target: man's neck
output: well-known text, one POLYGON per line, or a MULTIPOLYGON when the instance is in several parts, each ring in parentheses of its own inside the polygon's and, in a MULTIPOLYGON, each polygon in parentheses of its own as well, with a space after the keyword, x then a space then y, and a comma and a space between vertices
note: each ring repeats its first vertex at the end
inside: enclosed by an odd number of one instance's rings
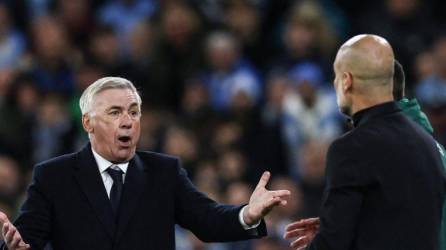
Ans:
POLYGON ((352 104, 352 109, 351 116, 360 111, 374 106, 388 102, 394 101, 393 97, 390 95, 391 96, 386 96, 372 97, 374 98, 368 97, 359 97, 354 100, 352 104))

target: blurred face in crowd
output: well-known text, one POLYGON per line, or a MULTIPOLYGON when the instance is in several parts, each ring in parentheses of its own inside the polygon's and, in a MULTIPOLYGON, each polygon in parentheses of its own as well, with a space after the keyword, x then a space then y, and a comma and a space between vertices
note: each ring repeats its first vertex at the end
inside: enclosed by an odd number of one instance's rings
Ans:
POLYGON ((41 17, 34 22, 32 28, 33 37, 32 41, 34 41, 37 53, 44 59, 51 60, 56 60, 64 56, 68 45, 65 31, 59 22, 55 19, 51 17, 41 17))
POLYGON ((391 14, 392 14, 396 17, 403 18, 409 16, 414 13, 417 9, 418 5, 418 0, 387 0, 386 3, 387 8, 391 14))
POLYGON ((93 109, 91 113, 84 115, 83 121, 85 130, 90 134, 90 139, 93 149, 104 158, 112 162, 124 162, 128 161, 134 156, 137 144, 140 134, 140 121, 141 113, 136 94, 130 89, 106 89, 96 94, 93 104, 93 109))
POLYGON ((238 58, 238 51, 236 42, 232 37, 225 35, 217 34, 209 38, 207 50, 207 54, 208 60, 210 64, 215 70, 220 71, 226 71, 230 70, 238 58))
POLYGON ((434 51, 435 63, 437 70, 437 72, 440 76, 445 77, 446 77, 446 37, 442 37, 444 38, 440 38, 436 43, 434 47, 434 51))

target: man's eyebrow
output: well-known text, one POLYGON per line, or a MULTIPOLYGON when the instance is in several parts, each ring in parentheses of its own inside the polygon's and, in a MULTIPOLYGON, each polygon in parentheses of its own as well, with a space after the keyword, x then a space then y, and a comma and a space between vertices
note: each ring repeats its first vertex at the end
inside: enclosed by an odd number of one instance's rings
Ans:
POLYGON ((122 109, 122 107, 115 105, 109 107, 105 110, 109 111, 107 110, 118 109, 122 109))

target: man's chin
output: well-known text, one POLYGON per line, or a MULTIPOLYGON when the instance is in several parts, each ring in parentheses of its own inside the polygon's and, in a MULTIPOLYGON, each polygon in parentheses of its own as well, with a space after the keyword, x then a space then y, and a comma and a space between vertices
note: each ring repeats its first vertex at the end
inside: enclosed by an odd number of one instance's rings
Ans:
POLYGON ((120 148, 118 152, 115 155, 115 162, 113 163, 120 163, 127 162, 131 160, 135 154, 135 148, 120 148))

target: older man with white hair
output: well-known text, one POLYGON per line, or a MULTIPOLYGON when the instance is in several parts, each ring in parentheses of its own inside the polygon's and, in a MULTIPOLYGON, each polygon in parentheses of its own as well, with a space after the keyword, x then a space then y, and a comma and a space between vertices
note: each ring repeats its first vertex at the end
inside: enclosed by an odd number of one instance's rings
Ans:
POLYGON ((62 249, 127 250, 131 249, 164 250, 175 249, 174 228, 175 223, 190 230, 204 241, 233 241, 260 237, 266 235, 265 224, 262 219, 274 206, 287 204, 284 198, 290 194, 288 190, 270 191, 265 188, 270 176, 268 172, 264 174, 246 206, 232 206, 219 204, 198 191, 190 181, 177 158, 152 152, 137 152, 136 147, 140 134, 141 99, 132 83, 126 79, 115 77, 106 77, 96 81, 85 90, 80 99, 83 126, 91 141, 81 151, 51 159, 35 166, 33 180, 28 190, 28 194, 16 221, 12 224, 4 214, 0 212, 0 223, 6 247, 10 250, 43 249, 49 242, 55 250, 62 249))

